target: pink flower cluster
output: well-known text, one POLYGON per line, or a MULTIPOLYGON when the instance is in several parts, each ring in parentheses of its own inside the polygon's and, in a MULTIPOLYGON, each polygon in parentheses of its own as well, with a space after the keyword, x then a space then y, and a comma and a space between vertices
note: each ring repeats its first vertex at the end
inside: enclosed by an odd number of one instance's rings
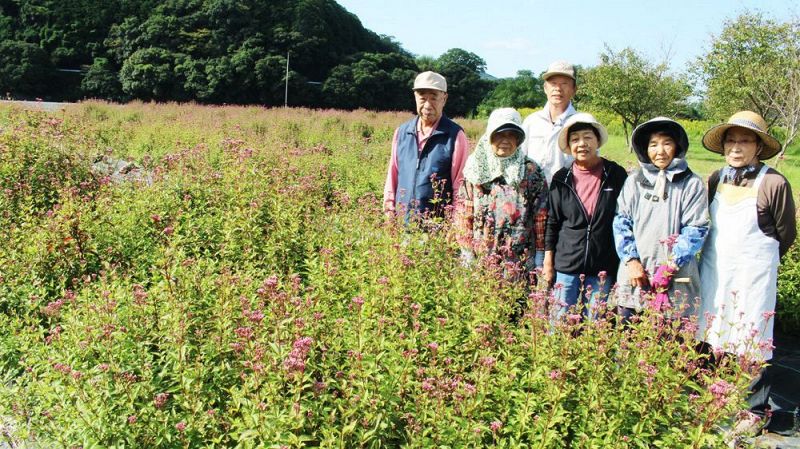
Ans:
POLYGON ((169 393, 162 392, 155 395, 153 401, 154 405, 156 409, 162 409, 166 404, 169 399, 169 393))
POLYGON ((313 343, 313 339, 310 337, 303 337, 296 340, 293 344, 293 348, 289 355, 284 361, 284 368, 290 373, 303 373, 306 365, 306 359, 313 343))
POLYGON ((735 390, 735 386, 723 380, 718 380, 709 386, 709 391, 713 396, 715 405, 722 407, 726 405, 730 398, 729 397, 735 390))

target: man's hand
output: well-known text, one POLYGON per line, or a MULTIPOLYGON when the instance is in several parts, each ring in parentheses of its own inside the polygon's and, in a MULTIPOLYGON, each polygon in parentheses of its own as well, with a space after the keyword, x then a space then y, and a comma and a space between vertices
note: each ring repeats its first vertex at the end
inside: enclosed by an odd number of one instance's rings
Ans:
POLYGON ((628 271, 629 279, 631 286, 636 287, 645 288, 649 287, 649 280, 644 268, 639 259, 630 259, 626 264, 626 268, 628 271))

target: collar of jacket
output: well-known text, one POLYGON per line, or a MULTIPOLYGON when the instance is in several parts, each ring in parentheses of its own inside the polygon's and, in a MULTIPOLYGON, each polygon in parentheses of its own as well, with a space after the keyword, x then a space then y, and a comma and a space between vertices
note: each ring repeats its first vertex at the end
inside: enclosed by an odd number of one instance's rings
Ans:
MULTIPOLYGON (((651 188, 655 186, 644 176, 643 169, 639 168, 636 173, 635 178, 636 182, 646 187, 651 188)), ((687 169, 679 173, 675 174, 670 182, 675 183, 679 182, 684 179, 692 175, 693 173, 690 168, 687 167, 687 169)))
MULTIPOLYGON (((573 175, 573 169, 574 163, 568 167, 561 169, 565 172, 562 178, 560 178, 557 176, 561 170, 554 175, 553 180, 560 182, 564 184, 570 185, 570 179, 573 175)), ((608 175, 608 167, 609 161, 602 157, 601 159, 603 166, 603 172, 601 180, 605 180, 608 175)))

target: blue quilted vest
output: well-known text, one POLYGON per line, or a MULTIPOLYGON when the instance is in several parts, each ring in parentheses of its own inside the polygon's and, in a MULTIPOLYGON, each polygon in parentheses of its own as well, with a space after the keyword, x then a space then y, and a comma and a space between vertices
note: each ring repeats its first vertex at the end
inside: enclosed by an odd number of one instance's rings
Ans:
POLYGON ((453 196, 453 188, 451 174, 452 161, 457 135, 463 129, 444 115, 440 120, 437 128, 426 142, 422 151, 418 151, 416 135, 417 117, 401 125, 398 130, 397 145, 398 181, 395 201, 398 208, 402 205, 406 210, 441 215, 446 205, 450 204, 453 196))

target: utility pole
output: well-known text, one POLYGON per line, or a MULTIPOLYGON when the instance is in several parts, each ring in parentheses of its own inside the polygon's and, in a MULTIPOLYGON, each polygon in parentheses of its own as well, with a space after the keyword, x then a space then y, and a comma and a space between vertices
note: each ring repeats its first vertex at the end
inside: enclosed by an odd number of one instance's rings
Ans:
POLYGON ((285 73, 285 96, 284 107, 288 109, 288 92, 289 70, 289 65, 290 53, 287 49, 286 75, 285 73))

